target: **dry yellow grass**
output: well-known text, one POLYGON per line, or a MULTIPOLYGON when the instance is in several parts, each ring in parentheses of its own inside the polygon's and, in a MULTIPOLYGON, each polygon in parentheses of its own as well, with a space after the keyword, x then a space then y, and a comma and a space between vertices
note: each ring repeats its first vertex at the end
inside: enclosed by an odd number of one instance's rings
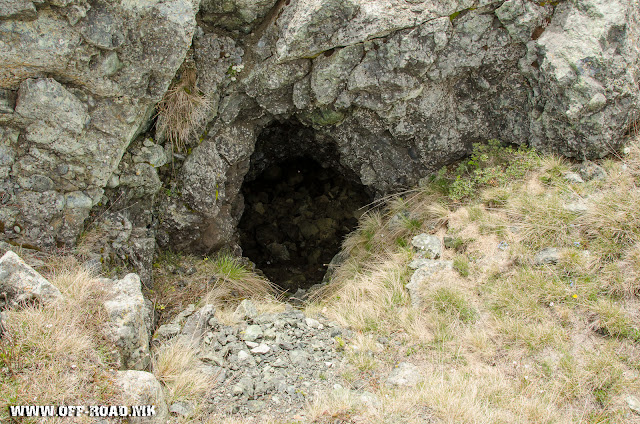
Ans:
POLYGON ((352 366, 381 377, 388 371, 389 364, 405 360, 417 364, 423 371, 424 381, 412 390, 373 386, 379 404, 374 409, 362 404, 351 392, 337 392, 316 400, 307 414, 319 421, 344 415, 355 422, 546 423, 639 423, 640 417, 627 406, 627 396, 640 397, 640 299, 639 266, 640 146, 635 139, 623 159, 602 162, 609 177, 578 184, 567 181, 563 174, 573 167, 567 160, 551 156, 540 157, 521 180, 498 186, 484 185, 473 198, 449 208, 445 196, 427 186, 366 214, 358 230, 348 237, 344 246, 350 257, 336 272, 322 299, 307 310, 323 312, 360 333, 344 347, 352 366), (411 308, 404 287, 412 273, 405 270, 411 255, 407 247, 416 230, 454 238, 455 249, 444 249, 443 258, 457 260, 463 272, 435 273, 424 289, 425 304, 419 309, 411 308), (371 360, 359 353, 372 350, 362 343, 383 334, 399 343, 394 347, 386 347, 371 360), (533 257, 540 248, 555 246, 560 252, 558 264, 534 265, 533 257), (589 209, 583 214, 568 211, 565 205, 578 199, 588 200, 589 209))
POLYGON ((211 108, 211 101, 198 89, 196 69, 189 67, 183 70, 180 80, 171 87, 167 91, 158 106, 159 130, 172 144, 175 151, 182 151, 191 137, 195 137, 204 124, 211 108))
POLYGON ((197 347, 182 338, 174 338, 158 347, 154 352, 153 372, 164 387, 165 397, 168 404, 178 401, 191 401, 197 404, 215 386, 216 376, 200 372, 197 367, 202 363, 197 358, 197 347))
MULTIPOLYGON (((101 327, 107 315, 102 306, 103 292, 99 281, 71 258, 51 258, 49 272, 45 274, 53 285, 59 288, 65 299, 51 305, 32 305, 6 311, 6 332, 0 343, 0 418, 7 413, 7 405, 94 404, 122 404, 121 397, 113 384, 114 372, 111 368, 111 355, 113 348, 103 337, 101 327)), ((88 418, 78 418, 76 422, 88 422, 88 418)), ((65 418, 62 422, 75 422, 65 418)))

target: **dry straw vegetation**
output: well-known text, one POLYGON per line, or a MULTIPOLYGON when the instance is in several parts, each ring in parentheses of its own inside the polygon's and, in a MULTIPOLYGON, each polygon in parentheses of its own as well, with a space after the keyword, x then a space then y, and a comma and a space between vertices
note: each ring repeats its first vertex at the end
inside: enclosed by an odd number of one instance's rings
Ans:
POLYGON ((190 138, 197 136, 205 122, 211 108, 211 101, 205 94, 200 91, 197 85, 196 68, 187 66, 182 72, 180 79, 170 87, 157 107, 158 111, 158 129, 172 144, 174 151, 183 151, 190 138))
POLYGON ((640 278, 640 148, 635 140, 624 154, 601 162, 607 176, 578 183, 566 177, 575 168, 568 161, 552 156, 542 156, 529 149, 505 147, 494 141, 477 146, 469 160, 444 169, 417 189, 388 200, 385 206, 365 214, 358 229, 343 242, 349 258, 335 271, 332 282, 307 309, 311 313, 322 312, 359 332, 357 337, 344 346, 352 368, 344 373, 345 381, 368 381, 367 389, 377 395, 377 405, 363 403, 351 392, 335 392, 315 401, 308 410, 311 422, 329 422, 337 416, 346 422, 547 423, 619 423, 640 422, 640 416, 628 407, 629 396, 640 397, 640 278), (423 301, 419 307, 412 306, 405 287, 413 271, 407 267, 413 256, 410 241, 414 235, 424 232, 448 238, 443 260, 453 260, 453 269, 435 273, 420 290, 423 301), (391 388, 380 383, 395 364, 402 361, 412 362, 422 369, 423 381, 415 389, 391 388), (536 265, 534 258, 538 250, 555 246, 560 254, 557 263, 536 265), (581 209, 570 207, 577 203, 587 206, 581 209), (376 343, 382 335, 385 343, 376 343))
MULTIPOLYGON (((51 405, 68 404, 75 405, 122 404, 121 395, 113 384, 115 375, 112 366, 112 346, 104 339, 101 327, 106 319, 106 312, 102 306, 103 292, 100 282, 70 257, 56 257, 47 262, 51 265, 42 272, 65 296, 64 300, 50 306, 30 305, 5 312, 5 332, 0 340, 0 422, 10 422, 8 416, 8 405, 51 405)), ((91 422, 88 417, 51 419, 46 422, 91 422)))

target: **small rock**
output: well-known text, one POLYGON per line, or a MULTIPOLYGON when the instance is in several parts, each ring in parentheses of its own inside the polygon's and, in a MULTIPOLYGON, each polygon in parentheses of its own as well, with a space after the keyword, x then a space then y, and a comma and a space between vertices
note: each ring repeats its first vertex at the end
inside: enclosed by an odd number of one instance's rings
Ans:
POLYGON ((606 179, 607 175, 604 169, 598 165, 590 161, 585 161, 578 167, 578 172, 584 181, 588 181, 593 180, 600 181, 606 179))
POLYGON ((121 388, 124 397, 122 403, 130 405, 153 405, 155 413, 151 416, 145 417, 133 418, 129 421, 133 423, 146 424, 164 424, 168 422, 168 411, 161 385, 153 374, 143 371, 128 370, 126 371, 118 371, 116 378, 115 385, 121 388))
POLYGON ((152 339, 160 339, 160 340, 173 338, 175 336, 180 332, 181 328, 179 324, 169 323, 171 324, 165 324, 160 326, 156 331, 152 339))
MULTIPOLYGON (((215 364, 220 367, 224 365, 224 360, 222 356, 213 352, 209 351, 208 351, 198 356, 203 362, 207 363, 211 363, 215 364)), ((237 355, 240 356, 240 354, 237 355)))
POLYGON ((15 306, 24 302, 28 302, 34 300, 47 303, 54 302, 63 298, 61 292, 40 274, 22 260, 17 254, 12 251, 7 251, 0 259, 0 293, 6 293, 6 300, 10 306, 15 306))
POLYGON ((589 208, 584 202, 574 202, 563 205, 564 209, 572 213, 579 215, 588 212, 589 208))
POLYGON ((279 343, 278 344, 278 345, 281 349, 286 350, 292 350, 293 348, 293 344, 289 342, 283 341, 279 343))
POLYGON ((277 261, 286 261, 290 260, 290 254, 287 248, 283 245, 279 243, 274 242, 268 245, 267 244, 267 249, 273 258, 277 261))
POLYGON ((196 312, 190 315, 182 329, 181 334, 191 337, 194 340, 199 339, 207 330, 209 320, 214 317, 216 310, 215 306, 211 304, 206 304, 196 312))
POLYGON ((169 412, 176 415, 181 416, 187 417, 191 415, 194 411, 194 408, 189 403, 183 402, 174 402, 169 408, 169 412))
POLYGON ((263 337, 263 331, 260 325, 250 325, 245 329, 242 335, 243 340, 248 341, 254 341, 258 339, 263 337))
POLYGON ((370 408, 376 408, 380 407, 381 403, 377 396, 374 394, 370 392, 365 392, 360 395, 360 402, 366 405, 370 408))
POLYGON ((281 358, 277 358, 277 360, 273 363, 273 367, 282 368, 286 367, 288 364, 285 360, 281 358))
POLYGON ((254 348, 259 346, 259 343, 248 341, 246 341, 245 344, 250 348, 254 348))
POLYGON ((263 334, 263 339, 268 340, 274 340, 276 337, 276 333, 274 329, 270 328, 268 329, 266 329, 263 334))
POLYGON ((251 319, 255 318, 258 314, 257 310, 254 304, 248 299, 244 299, 238 306, 235 311, 234 314, 235 317, 240 320, 247 319, 247 318, 251 319))
POLYGON ((630 395, 626 398, 626 400, 628 405, 630 409, 631 409, 638 414, 640 414, 640 401, 637 397, 630 395))
POLYGON ((310 356, 306 351, 302 350, 294 350, 289 352, 289 356, 290 360, 294 365, 303 366, 307 364, 309 360, 310 356))
POLYGON ((574 172, 566 172, 562 175, 565 179, 565 180, 571 183, 576 183, 576 184, 580 183, 584 183, 584 181, 579 174, 578 174, 574 172))
POLYGON ((305 318, 305 322, 308 327, 316 329, 319 328, 320 324, 319 321, 312 318, 305 318))
POLYGON ((408 387, 413 387, 417 385, 420 380, 420 372, 417 366, 413 364, 405 362, 402 362, 391 372, 387 380, 388 385, 408 387))
POLYGON ((265 402, 263 401, 257 400, 253 400, 248 402, 248 408, 250 412, 257 413, 263 410, 265 406, 265 402))
POLYGON ((436 259, 440 257, 442 252, 442 248, 441 243, 439 238, 435 236, 422 233, 412 238, 411 244, 417 249, 418 253, 424 257, 430 259, 436 259))
POLYGON ((548 247, 539 251, 534 258, 534 265, 555 264, 559 261, 559 253, 557 248, 552 247, 548 247))
POLYGON ((270 347, 263 343, 256 347, 252 349, 251 350, 252 353, 262 354, 266 354, 267 353, 271 350, 270 347))
POLYGON ((251 354, 248 352, 244 350, 240 350, 238 353, 238 361, 243 362, 248 360, 251 358, 251 354))
POLYGON ((195 305, 193 304, 189 304, 186 309, 178 314, 171 322, 172 323, 178 324, 181 326, 185 319, 195 312, 195 305))
POLYGON ((435 260, 425 260, 421 266, 413 273, 409 283, 405 286, 409 293, 411 300, 412 306, 418 307, 422 304, 424 300, 420 290, 424 284, 427 284, 432 275, 439 271, 449 270, 453 269, 453 261, 435 260))

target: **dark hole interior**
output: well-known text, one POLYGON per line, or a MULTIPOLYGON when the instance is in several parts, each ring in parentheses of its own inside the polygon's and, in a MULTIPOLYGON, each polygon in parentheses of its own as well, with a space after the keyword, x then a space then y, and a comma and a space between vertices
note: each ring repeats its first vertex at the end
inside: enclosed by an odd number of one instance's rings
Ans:
POLYGON ((239 225, 240 241, 245 256, 249 257, 268 278, 284 290, 295 293, 298 288, 305 289, 322 281, 328 264, 340 248, 344 236, 357 226, 357 218, 363 211, 362 207, 371 201, 363 186, 344 176, 333 167, 324 167, 308 157, 298 157, 271 164, 250 181, 245 180, 242 191, 245 199, 245 210, 239 225))

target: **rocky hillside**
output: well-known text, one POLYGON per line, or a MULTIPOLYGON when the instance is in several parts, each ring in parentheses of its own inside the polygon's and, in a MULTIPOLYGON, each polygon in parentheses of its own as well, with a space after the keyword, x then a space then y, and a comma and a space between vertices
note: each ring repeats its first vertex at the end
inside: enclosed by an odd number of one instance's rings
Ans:
MULTIPOLYGON (((6 405, 75 403, 120 404, 154 403, 157 415, 134 422, 269 423, 507 423, 640 422, 640 393, 639 356, 640 328, 638 280, 640 144, 636 139, 618 156, 596 162, 576 162, 494 142, 475 146, 470 158, 442 170, 413 189, 393 197, 364 214, 333 262, 326 281, 286 302, 265 278, 251 271, 251 263, 228 254, 206 257, 163 253, 154 264, 155 290, 145 290, 136 273, 113 279, 97 278, 88 271, 92 261, 82 263, 82 252, 60 257, 22 248, 19 252, 40 274, 9 250, 0 260, 5 306, 0 343, 0 385, 3 419, 8 419, 6 405)), ((72 422, 96 422, 84 416, 72 422)))
MULTIPOLYGON (((638 422, 640 408, 638 374, 638 208, 640 89, 640 2, 631 0, 0 0, 0 291, 0 406, 30 404, 156 404, 156 415, 137 422, 409 423, 414 422, 638 422)), ((98 422, 84 415, 63 421, 98 422)))
POLYGON ((155 246, 202 253, 238 247, 237 226, 243 211, 242 181, 253 178, 249 169, 260 169, 305 156, 358 182, 376 198, 411 187, 428 174, 470 153, 472 143, 495 138, 579 158, 599 158, 621 146, 624 136, 638 116, 638 0, 533 1, 529 0, 434 0, 420 1, 372 0, 192 1, 21 0, 0 5, 0 149, 0 236, 13 243, 43 248, 73 246, 90 225, 101 226, 104 256, 126 257, 148 285, 155 246))

